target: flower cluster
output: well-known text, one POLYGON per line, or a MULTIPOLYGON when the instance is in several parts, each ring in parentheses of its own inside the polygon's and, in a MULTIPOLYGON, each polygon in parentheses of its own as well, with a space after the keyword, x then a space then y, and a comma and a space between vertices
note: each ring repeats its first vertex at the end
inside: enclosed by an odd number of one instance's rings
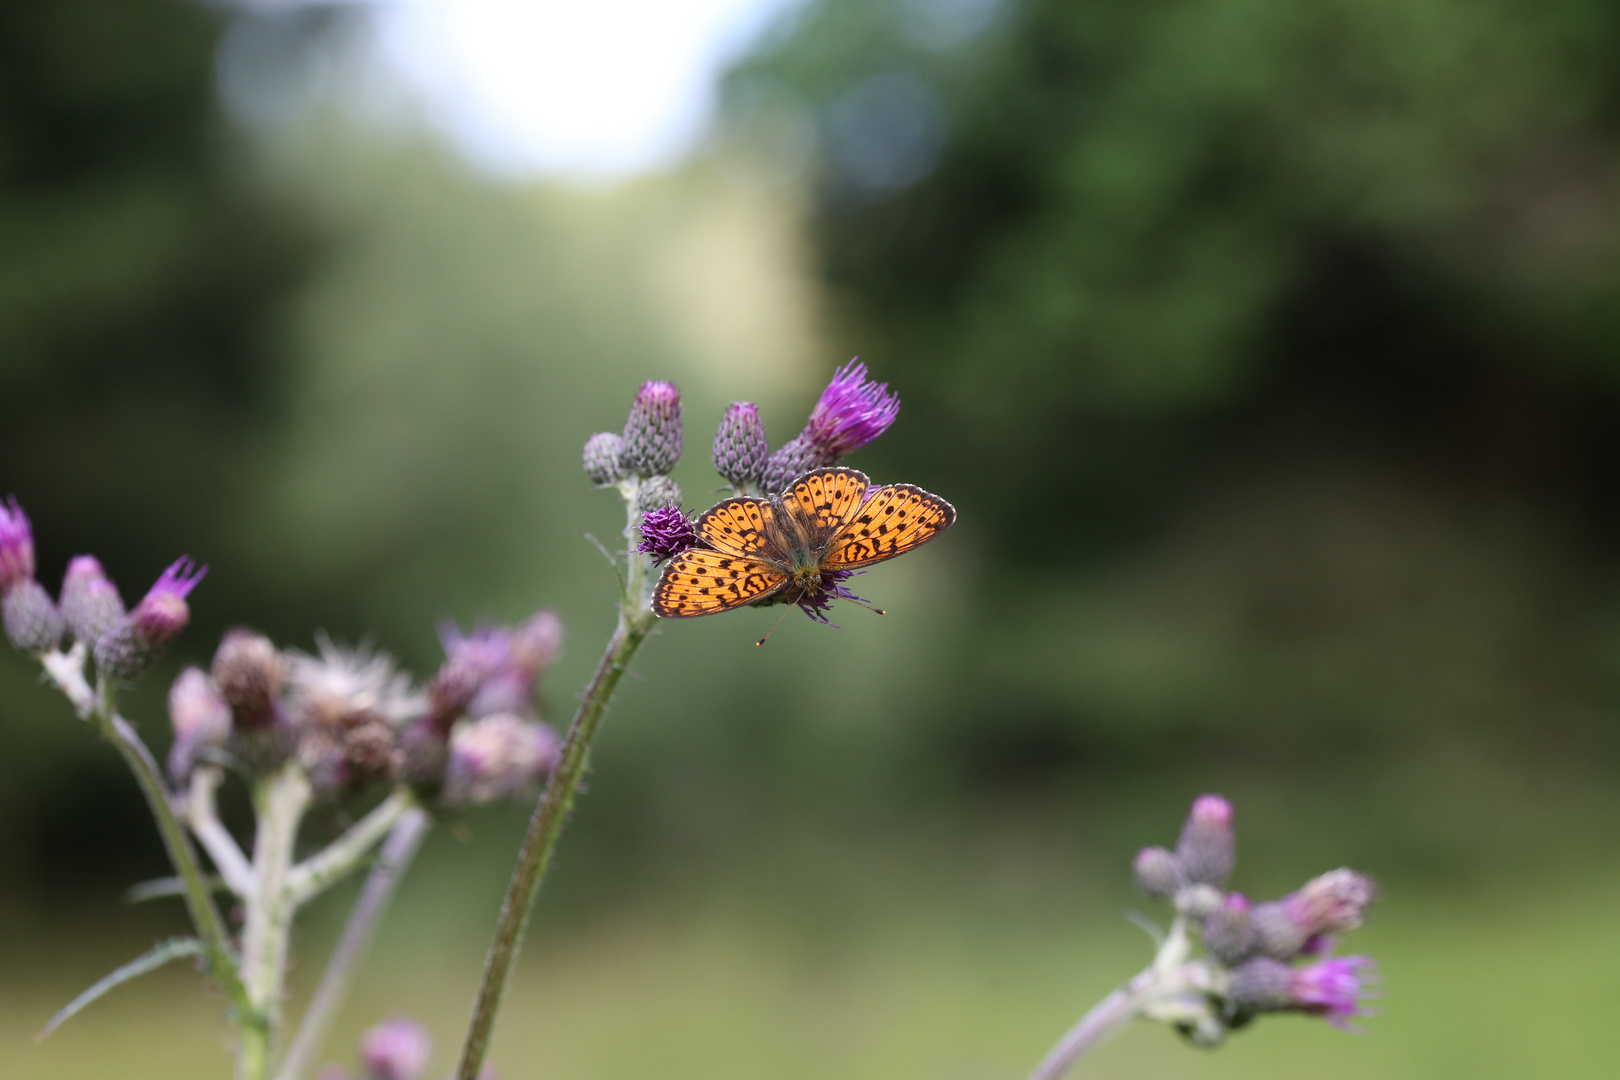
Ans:
POLYGON ((241 628, 224 635, 209 671, 188 667, 172 686, 168 704, 175 735, 169 761, 170 778, 181 787, 200 762, 232 759, 253 774, 265 774, 293 760, 306 772, 315 791, 330 797, 350 792, 378 780, 400 781, 449 806, 475 805, 521 792, 555 768, 559 743, 555 733, 537 719, 534 688, 561 646, 562 626, 554 614, 543 610, 517 628, 487 627, 465 636, 451 626, 443 632, 447 659, 426 692, 417 690, 389 656, 367 646, 343 649, 320 637, 316 656, 278 648, 265 635, 241 628))
POLYGON ((1378 890, 1368 877, 1344 868, 1323 874, 1288 896, 1256 905, 1241 893, 1223 891, 1235 863, 1233 807, 1220 796, 1204 795, 1194 802, 1175 851, 1153 846, 1140 851, 1133 866, 1138 887, 1149 896, 1172 902, 1177 913, 1176 929, 1167 947, 1185 948, 1189 929, 1200 937, 1209 956, 1179 968, 1181 982, 1143 1014, 1172 1023, 1200 1045, 1216 1045, 1228 1031, 1242 1027, 1260 1013, 1289 1011, 1324 1017, 1337 1026, 1348 1027, 1350 1019, 1367 1013, 1363 1003, 1373 976, 1374 962, 1362 956, 1329 957, 1336 936, 1360 926, 1378 890))
MULTIPOLYGON (((841 458, 871 442, 888 429, 898 416, 899 400, 884 384, 869 380, 866 366, 855 359, 836 370, 801 432, 772 453, 756 403, 732 402, 722 418, 713 443, 712 462, 736 495, 778 494, 805 471, 836 464, 841 458)), ((682 445, 679 392, 671 383, 658 381, 645 383, 637 395, 622 435, 604 432, 592 435, 584 446, 583 461, 586 474, 595 483, 620 485, 641 513, 637 551, 662 562, 698 543, 690 518, 681 511, 681 490, 667 474, 679 458, 682 445)), ((843 596, 840 580, 830 582, 807 612, 825 622, 825 599, 843 596)))
POLYGON ((122 680, 134 679, 148 669, 163 649, 189 622, 188 596, 208 570, 183 557, 168 567, 133 609, 126 612, 122 598, 96 558, 86 554, 71 559, 64 576, 59 603, 36 581, 32 525, 14 497, 0 503, 0 608, 7 638, 19 649, 39 656, 56 648, 67 634, 92 657, 101 676, 122 680))

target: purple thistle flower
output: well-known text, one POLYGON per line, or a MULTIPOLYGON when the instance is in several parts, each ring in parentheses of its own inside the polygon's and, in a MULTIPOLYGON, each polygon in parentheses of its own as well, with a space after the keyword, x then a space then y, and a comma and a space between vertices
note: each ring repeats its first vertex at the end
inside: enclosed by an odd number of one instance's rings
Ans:
POLYGON ((24 581, 33 580, 35 571, 34 549, 31 524, 15 497, 11 496, 6 500, 0 500, 0 597, 11 591, 13 587, 24 581))
POLYGON ((677 507, 662 507, 645 512, 638 528, 641 538, 636 549, 638 553, 652 555, 655 564, 663 562, 697 545, 698 541, 693 522, 677 507))
POLYGON ((1339 869, 1319 876, 1295 892, 1275 901, 1260 905, 1255 909, 1255 926, 1260 950, 1267 955, 1283 960, 1323 952, 1331 936, 1360 927, 1368 908, 1377 897, 1377 887, 1370 878, 1347 869, 1339 869))
POLYGON ((182 631, 189 621, 189 608, 185 599, 207 572, 207 567, 197 568, 189 557, 183 557, 168 567, 132 611, 102 635, 95 645, 95 659, 99 670, 117 678, 133 678, 146 670, 162 648, 182 631))
POLYGON ((851 577, 860 574, 865 571, 823 570, 819 588, 803 593, 795 603, 813 620, 832 627, 829 617, 832 599, 842 599, 865 603, 866 599, 858 596, 842 584, 851 577))
POLYGON ((800 434, 771 454, 767 460, 761 482, 763 489, 768 493, 783 493, 794 479, 816 467, 832 464, 832 461, 824 461, 805 434, 800 434))
POLYGON ((1369 958, 1360 956, 1348 956, 1321 961, 1296 970, 1293 975, 1292 998, 1297 1008, 1308 1013, 1324 1016, 1330 1023, 1345 1030, 1353 1030, 1350 1019, 1357 1016, 1369 1015, 1371 1011, 1362 1005, 1367 989, 1374 980, 1375 962, 1369 958))
POLYGON ((18 649, 31 654, 41 654, 55 648, 59 642, 65 625, 62 615, 46 590, 30 577, 16 582, 0 598, 0 617, 6 636, 18 649))
POLYGON ((525 721, 515 715, 496 713, 457 727, 450 739, 443 791, 444 802, 454 805, 474 805, 521 793, 554 769, 560 760, 561 744, 555 732, 544 724, 525 721))
POLYGON ((803 434, 825 460, 818 464, 828 465, 871 442, 886 431, 897 418, 900 404, 898 397, 889 392, 887 384, 869 380, 867 368, 855 358, 838 370, 813 409, 803 434))
POLYGON ((368 1080, 418 1080, 425 1072, 433 1044, 426 1030, 408 1018, 398 1017, 374 1026, 363 1035, 361 1043, 361 1057, 368 1080))

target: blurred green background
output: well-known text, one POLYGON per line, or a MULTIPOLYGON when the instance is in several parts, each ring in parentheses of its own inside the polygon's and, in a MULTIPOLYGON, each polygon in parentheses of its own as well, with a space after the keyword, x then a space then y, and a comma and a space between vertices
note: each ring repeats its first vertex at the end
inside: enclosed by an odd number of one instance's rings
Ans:
MULTIPOLYGON (((436 623, 560 611, 571 638, 546 692, 561 723, 611 626, 612 578, 582 533, 613 534, 619 507, 580 475, 577 452, 591 431, 617 428, 640 381, 672 377, 686 395, 688 507, 709 501, 708 435, 728 400, 758 400, 774 442, 793 434, 833 367, 857 352, 905 401, 896 428, 849 463, 952 499, 960 524, 939 543, 862 579, 888 618, 847 610, 837 631, 793 620, 755 650, 775 613, 747 612, 662 629, 621 691, 538 917, 493 1054, 506 1080, 747 1077, 972 1080, 1022 1076, 1083 1008, 1147 960, 1148 940, 1122 920, 1135 848, 1170 841, 1192 796, 1219 790, 1239 809, 1241 889, 1265 897, 1343 863, 1379 877, 1386 899, 1352 946, 1381 960, 1387 994, 1361 1038, 1291 1017, 1263 1022, 1211 1055, 1150 1029, 1128 1031, 1079 1071, 1096 1077, 1610 1077, 1617 1058, 1620 869, 1620 8, 1594 0, 1013 0, 819 0, 795 12, 730 71, 713 135, 680 167, 610 186, 491 180, 413 127, 374 125, 319 99, 273 129, 241 130, 218 105, 214 57, 228 28, 257 18, 288 72, 343 53, 356 8, 229 11, 170 0, 17 0, 0 10, 0 486, 33 516, 45 582, 81 550, 97 553, 130 599, 181 552, 211 564, 186 637, 132 696, 130 714, 161 745, 166 682, 237 623, 307 649, 315 631, 374 640, 420 672, 437 665, 436 623)), ((37 1048, 31 1034, 78 989, 182 925, 178 909, 124 906, 122 889, 165 868, 133 783, 14 654, 0 676, 0 1076, 224 1076, 221 1005, 180 967, 112 995, 37 1048)), ((356 1032, 397 1011, 428 1023, 447 1069, 526 814, 515 805, 434 834, 327 1056, 349 1062, 356 1032)), ((298 942, 295 995, 308 993, 344 910, 340 894, 314 908, 298 942)))

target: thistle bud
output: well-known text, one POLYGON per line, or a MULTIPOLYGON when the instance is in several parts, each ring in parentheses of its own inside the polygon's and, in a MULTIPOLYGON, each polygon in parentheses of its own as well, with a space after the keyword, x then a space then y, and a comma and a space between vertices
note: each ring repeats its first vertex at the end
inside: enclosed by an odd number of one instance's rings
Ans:
POLYGON ((444 801, 456 805, 473 805, 485 803, 522 792, 556 767, 560 754, 560 744, 554 732, 544 724, 527 722, 512 714, 494 714, 457 728, 451 737, 444 784, 444 801))
POLYGON ((1277 1011, 1291 1007, 1294 970, 1290 965, 1274 959, 1261 957, 1249 960, 1231 971, 1228 992, 1229 999, 1241 1010, 1252 1012, 1277 1011))
POLYGON ((31 523, 13 495, 6 500, 0 501, 0 596, 10 592, 18 583, 34 580, 35 562, 31 523))
POLYGON ((1253 950, 1255 937, 1252 920, 1252 906, 1242 894, 1234 893, 1227 896, 1221 906, 1206 918, 1203 925, 1203 936, 1210 953, 1228 967, 1247 957, 1253 950))
POLYGON ((397 750, 394 758, 396 779, 408 785, 423 799, 432 799, 442 790, 449 759, 449 727, 431 715, 411 723, 398 735, 397 750))
POLYGON ((249 629, 234 629, 225 634, 213 660, 212 676, 231 712, 233 730, 240 732, 261 730, 274 724, 287 674, 287 663, 272 642, 263 635, 249 629))
POLYGON ((788 489, 792 481, 804 473, 823 464, 817 451, 807 438, 801 434, 788 442, 771 454, 766 463, 761 482, 766 493, 781 493, 788 489))
POLYGON ((1195 801, 1183 828, 1177 850, 1189 882, 1222 886, 1232 872, 1235 860, 1235 842, 1232 807, 1228 801, 1218 795, 1202 795, 1195 801))
POLYGON ((762 479, 769 454, 769 448, 764 427, 755 404, 747 402, 733 402, 721 420, 713 446, 713 461, 716 471, 738 492, 758 484, 762 479))
POLYGON ((485 675, 466 657, 451 656, 439 669, 429 687, 429 722, 444 735, 448 735, 451 725, 465 713, 478 691, 485 675))
POLYGON ((601 432, 591 436, 585 444, 583 454, 584 471, 589 479, 598 484, 613 484, 624 478, 626 474, 621 463, 623 447, 623 441, 620 436, 609 432, 601 432))
POLYGON ((517 628, 512 640, 512 659, 515 666, 529 674, 531 678, 536 678, 548 668, 560 650, 565 632, 561 621, 554 612, 542 609, 517 628))
POLYGON ((183 787, 201 755, 208 749, 223 746, 230 729, 230 708, 206 674, 200 668, 187 667, 171 686, 168 698, 168 709, 175 736, 168 760, 169 774, 176 787, 183 787))
POLYGON ((682 491, 678 483, 666 476, 655 476, 643 482, 640 486, 637 499, 637 506, 643 513, 663 508, 679 508, 682 500, 682 491))
POLYGON ((207 571, 207 566, 197 569, 189 558, 182 558, 167 568, 135 608, 97 639, 94 650, 98 671, 116 678, 134 678, 146 670, 165 646, 184 629, 190 618, 186 598, 207 571))
POLYGON ((67 625, 76 640, 92 648, 101 636, 126 615, 125 608, 116 588, 106 575, 100 563, 93 555, 79 555, 70 561, 63 579, 60 608, 67 625))
POLYGON ((1279 900, 1257 906, 1254 912, 1254 924, 1258 950, 1268 956, 1284 961, 1321 951, 1327 936, 1351 930, 1361 925, 1367 909, 1376 898, 1377 888, 1371 880, 1351 870, 1339 869, 1315 878, 1301 889, 1279 900))
POLYGON ((672 383, 657 380, 645 383, 640 389, 632 406, 624 431, 621 464, 628 471, 645 478, 668 473, 679 459, 682 449, 681 405, 679 391, 672 383))
POLYGON ((411 1020, 402 1017, 389 1020, 370 1029, 362 1036, 361 1059, 366 1072, 366 1080, 421 1080, 431 1054, 432 1042, 426 1030, 411 1020))
POLYGON ((1136 857, 1133 868, 1136 885, 1146 896, 1164 900, 1173 898, 1185 882, 1185 875, 1179 860, 1174 854, 1161 847, 1149 847, 1141 850, 1136 857))
POLYGON ((43 653, 55 648, 61 638, 64 628, 63 618, 46 590, 30 577, 13 582, 0 599, 0 618, 3 622, 5 634, 16 648, 27 653, 43 653))

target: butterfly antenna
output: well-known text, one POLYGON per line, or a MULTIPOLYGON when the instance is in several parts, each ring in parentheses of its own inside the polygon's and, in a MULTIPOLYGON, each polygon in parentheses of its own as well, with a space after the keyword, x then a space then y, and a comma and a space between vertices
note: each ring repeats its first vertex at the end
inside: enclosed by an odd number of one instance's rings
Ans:
POLYGON ((845 597, 847 601, 862 607, 878 615, 886 615, 887 613, 885 609, 876 608, 866 601, 855 598, 845 597))
POLYGON ((789 612, 785 610, 782 615, 764 637, 755 642, 756 646, 763 646, 771 635, 781 624, 789 612))

